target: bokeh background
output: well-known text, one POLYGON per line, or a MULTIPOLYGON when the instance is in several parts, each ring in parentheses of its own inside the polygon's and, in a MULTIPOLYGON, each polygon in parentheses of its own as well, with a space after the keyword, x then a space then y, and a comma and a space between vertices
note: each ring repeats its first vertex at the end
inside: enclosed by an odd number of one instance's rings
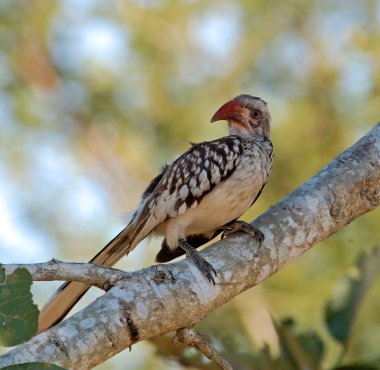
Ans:
MULTIPOLYGON (((250 221, 312 176, 335 156, 353 143, 380 120, 380 1, 353 1, 145 0, 104 1, 100 0, 0 0, 0 262, 43 262, 53 257, 69 261, 86 261, 124 226, 123 215, 135 207, 144 188, 163 164, 188 148, 188 143, 212 139, 226 134, 225 123, 209 125, 209 118, 222 103, 241 93, 257 95, 269 102, 273 120, 272 137, 275 148, 275 163, 270 181, 258 202, 243 218, 250 221)), ((270 318, 293 317, 301 330, 314 329, 328 344, 324 352, 323 368, 331 367, 339 353, 339 346, 328 335, 324 321, 324 307, 341 277, 354 263, 359 253, 372 248, 380 239, 379 214, 378 210, 357 220, 261 285, 241 295, 208 317, 199 327, 215 345, 227 343, 237 355, 258 351, 266 342, 274 356, 279 343, 270 318)), ((368 293, 355 325, 355 333, 345 356, 347 360, 380 358, 380 281, 368 293)), ((183 369, 187 361, 176 361, 170 343, 156 341, 141 343, 100 365, 97 369, 183 369)), ((137 249, 117 267, 131 270, 152 264, 159 241, 154 240, 137 249)), ((41 307, 58 283, 41 283, 34 286, 35 300, 41 307)), ((88 302, 99 293, 91 292, 88 302)))

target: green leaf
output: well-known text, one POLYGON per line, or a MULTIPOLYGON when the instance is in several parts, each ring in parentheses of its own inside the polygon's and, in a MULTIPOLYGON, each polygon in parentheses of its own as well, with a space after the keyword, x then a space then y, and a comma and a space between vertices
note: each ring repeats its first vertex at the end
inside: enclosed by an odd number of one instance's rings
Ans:
POLYGON ((32 278, 29 272, 25 269, 17 269, 11 274, 6 276, 4 268, 0 267, 0 344, 6 346, 13 346, 28 340, 36 333, 37 329, 39 312, 37 307, 33 302, 30 290, 32 283, 32 278))
POLYGON ((282 357, 286 358, 293 363, 293 369, 319 369, 323 356, 324 350, 324 346, 322 341, 317 334, 317 333, 311 330, 301 333, 296 333, 296 326, 293 319, 285 319, 279 323, 274 321, 275 328, 279 337, 280 345, 282 353, 282 357))
POLYGON ((3 368, 0 368, 2 370, 53 370, 67 370, 63 368, 62 367, 50 364, 38 362, 34 362, 32 363, 28 363, 18 364, 7 366, 3 368))
POLYGON ((351 269, 347 274, 336 286, 336 293, 327 304, 325 311, 326 322, 331 335, 345 347, 347 347, 352 328, 359 309, 363 301, 364 296, 375 279, 380 265, 380 249, 375 247, 370 254, 363 254, 358 258, 356 276, 351 269))

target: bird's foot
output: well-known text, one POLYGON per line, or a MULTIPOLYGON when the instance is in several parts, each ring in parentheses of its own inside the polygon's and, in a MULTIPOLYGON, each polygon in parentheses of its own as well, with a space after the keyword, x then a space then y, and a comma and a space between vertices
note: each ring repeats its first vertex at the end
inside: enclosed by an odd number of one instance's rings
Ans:
POLYGON ((225 229, 222 234, 222 238, 224 238, 232 234, 240 231, 248 234, 254 238, 258 241, 259 245, 261 245, 264 240, 264 235, 261 231, 250 224, 240 220, 238 220, 226 225, 225 229))
POLYGON ((199 255, 198 251, 195 255, 191 257, 194 262, 198 268, 202 273, 213 285, 215 285, 215 281, 213 275, 217 276, 217 274, 215 270, 211 264, 209 262, 199 255))
POLYGON ((187 242, 188 241, 183 239, 179 241, 180 248, 181 247, 182 248, 186 251, 187 257, 190 257, 197 267, 208 280, 214 285, 215 285, 215 281, 213 275, 217 276, 216 270, 215 270, 211 264, 202 257, 201 256, 198 251, 187 242))

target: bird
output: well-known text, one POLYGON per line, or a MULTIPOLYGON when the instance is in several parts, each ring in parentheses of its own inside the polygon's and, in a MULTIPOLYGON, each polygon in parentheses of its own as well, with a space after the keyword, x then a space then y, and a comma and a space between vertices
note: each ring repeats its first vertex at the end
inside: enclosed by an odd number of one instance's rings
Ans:
MULTIPOLYGON (((156 257, 156 262, 167 262, 179 256, 186 254, 209 282, 215 285, 216 271, 210 262, 200 255, 197 249, 221 233, 223 238, 239 231, 247 233, 256 239, 260 246, 264 239, 263 233, 252 225, 237 219, 255 203, 267 182, 271 171, 273 159, 273 146, 270 139, 270 130, 271 118, 266 102, 258 97, 245 94, 241 94, 221 106, 211 118, 211 122, 227 121, 228 125, 229 135, 215 140, 192 144, 190 148, 170 164, 163 167, 161 173, 154 178, 144 192, 138 205, 128 225, 89 262, 106 266, 112 266, 136 247, 137 244, 150 235, 160 235, 164 237, 161 247, 156 257)), ((40 313, 38 332, 43 331, 61 321, 87 290, 91 287, 81 282, 65 282, 43 308, 40 313)))

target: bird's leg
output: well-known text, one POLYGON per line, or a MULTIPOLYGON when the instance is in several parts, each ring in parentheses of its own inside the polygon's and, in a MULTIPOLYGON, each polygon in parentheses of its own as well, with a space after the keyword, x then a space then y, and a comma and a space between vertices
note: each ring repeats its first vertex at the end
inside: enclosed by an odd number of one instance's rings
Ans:
POLYGON ((240 220, 236 220, 224 226, 222 229, 224 229, 222 236, 222 238, 224 238, 230 235, 239 231, 247 233, 258 241, 258 242, 260 246, 264 239, 264 235, 261 231, 250 224, 240 220))
POLYGON ((191 246, 187 240, 182 238, 178 240, 178 243, 181 248, 186 252, 187 256, 191 258, 195 264, 202 273, 203 275, 207 277, 209 281, 213 283, 213 285, 215 285, 215 281, 212 275, 212 273, 214 273, 216 277, 217 274, 215 270, 211 264, 205 260, 193 246, 191 246))

